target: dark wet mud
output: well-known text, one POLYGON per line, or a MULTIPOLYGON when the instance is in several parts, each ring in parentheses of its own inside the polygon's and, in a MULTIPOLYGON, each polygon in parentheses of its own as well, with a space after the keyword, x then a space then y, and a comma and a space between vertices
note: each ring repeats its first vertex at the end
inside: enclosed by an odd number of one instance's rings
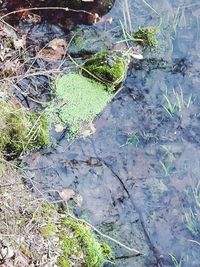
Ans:
POLYGON ((169 267, 173 266, 200 267, 200 192, 199 188, 200 158, 200 96, 199 92, 200 82, 200 34, 199 30, 200 16, 200 6, 198 1, 187 0, 173 1, 151 1, 154 11, 142 1, 122 1, 118 0, 105 18, 112 17, 113 21, 112 25, 99 23, 95 26, 101 31, 116 36, 121 34, 121 29, 119 25, 119 18, 123 21, 130 13, 130 19, 126 21, 127 27, 136 29, 138 25, 158 25, 160 29, 159 50, 146 52, 145 60, 140 63, 131 61, 124 87, 97 119, 95 123, 96 133, 86 138, 81 138, 71 143, 64 139, 58 142, 57 148, 42 153, 37 152, 24 159, 24 164, 30 171, 34 192, 59 200, 59 192, 66 188, 72 188, 76 193, 76 198, 71 203, 75 215, 86 219, 103 232, 129 246, 140 250, 144 255, 135 257, 123 248, 111 244, 116 257, 115 264, 107 266, 131 267, 156 266, 169 267), (124 4, 129 3, 129 14, 124 4))
POLYGON ((37 24, 41 22, 47 21, 54 25, 58 25, 66 32, 68 32, 74 28, 78 24, 87 24, 91 25, 102 16, 108 12, 114 4, 114 0, 95 0, 91 1, 67 0, 45 0, 47 1, 39 0, 31 0, 27 1, 21 0, 10 0, 6 1, 1 1, 0 4, 1 11, 8 13, 6 14, 12 13, 5 17, 6 21, 16 26, 20 24, 37 24))

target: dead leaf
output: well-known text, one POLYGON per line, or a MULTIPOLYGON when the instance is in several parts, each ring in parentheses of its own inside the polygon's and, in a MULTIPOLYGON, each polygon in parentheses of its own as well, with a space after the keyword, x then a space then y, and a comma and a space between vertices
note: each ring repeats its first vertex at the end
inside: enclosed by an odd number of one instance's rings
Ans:
POLYGON ((60 197, 65 201, 68 201, 70 199, 74 199, 72 198, 76 195, 75 194, 74 190, 70 189, 64 189, 63 191, 59 192, 60 197))
POLYGON ((59 124, 56 124, 55 127, 55 131, 58 133, 62 132, 65 128, 64 129, 63 125, 59 124))
POLYGON ((64 55, 65 56, 67 49, 67 44, 65 40, 57 38, 55 38, 48 43, 46 47, 42 49, 37 53, 37 57, 45 59, 62 59, 64 55))
POLYGON ((25 47, 26 42, 25 41, 25 36, 24 36, 20 39, 14 39, 13 42, 16 49, 21 50, 19 49, 24 49, 25 47))
POLYGON ((140 59, 139 60, 143 59, 143 55, 139 54, 131 54, 132 57, 136 59, 140 59))
POLYGON ((67 48, 67 44, 65 40, 64 39, 56 38, 52 40, 51 40, 48 45, 48 47, 52 48, 54 50, 61 49, 61 48, 66 50, 67 48))
POLYGON ((98 22, 100 20, 100 16, 96 13, 93 13, 89 14, 87 18, 87 22, 90 24, 94 24, 98 22))
POLYGON ((100 17, 99 23, 101 23, 112 24, 113 20, 113 18, 111 17, 102 17, 101 19, 100 17))
POLYGON ((31 265, 29 264, 30 262, 29 258, 26 256, 20 251, 19 250, 16 254, 16 257, 14 262, 14 266, 18 267, 22 266, 24 267, 28 266, 27 267, 31 265))

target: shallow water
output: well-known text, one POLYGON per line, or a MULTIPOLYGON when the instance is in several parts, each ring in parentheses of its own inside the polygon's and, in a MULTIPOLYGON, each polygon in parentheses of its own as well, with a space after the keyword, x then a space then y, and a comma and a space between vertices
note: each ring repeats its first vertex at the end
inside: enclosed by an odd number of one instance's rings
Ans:
MULTIPOLYGON (((200 201, 200 192, 197 187, 200 179, 200 98, 199 94, 200 80, 200 34, 199 30, 200 16, 200 5, 198 1, 186 0, 173 1, 167 0, 160 2, 155 0, 150 2, 160 17, 142 1, 132 1, 128 0, 130 19, 126 27, 135 29, 139 25, 160 25, 160 36, 159 49, 153 53, 148 53, 144 56, 150 60, 140 63, 131 62, 123 90, 119 93, 95 122, 96 131, 93 135, 84 139, 80 139, 71 144, 62 139, 56 149, 42 155, 37 152, 25 160, 33 171, 32 183, 44 193, 57 198, 57 191, 61 191, 65 188, 73 188, 77 194, 77 199, 73 205, 75 214, 88 220, 104 232, 126 244, 136 248, 143 252, 144 256, 135 257, 125 250, 114 245, 113 249, 116 257, 115 266, 138 267, 149 266, 175 266, 169 254, 173 254, 181 265, 176 266, 193 267, 200 266, 200 230, 200 209, 197 205, 200 201), (194 219, 186 221, 186 217, 191 218, 192 211, 194 219), (162 59, 167 67, 161 66, 162 59)), ((119 17, 123 21, 123 12, 127 14, 123 2, 119 0, 106 17, 113 17, 113 24, 96 24, 100 30, 109 32, 114 35, 120 31, 119 24, 119 17)))

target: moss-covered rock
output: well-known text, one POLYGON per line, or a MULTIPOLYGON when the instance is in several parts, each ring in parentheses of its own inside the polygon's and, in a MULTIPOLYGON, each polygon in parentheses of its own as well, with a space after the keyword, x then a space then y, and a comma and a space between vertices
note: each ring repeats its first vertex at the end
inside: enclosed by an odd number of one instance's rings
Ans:
POLYGON ((112 98, 112 94, 106 91, 106 87, 102 84, 91 79, 85 77, 79 74, 71 73, 61 77, 57 79, 56 84, 56 97, 54 103, 50 108, 50 111, 53 115, 53 119, 54 123, 61 123, 64 127, 68 126, 71 136, 75 135, 80 132, 81 128, 86 124, 90 124, 95 119, 96 115, 100 113, 105 107, 112 98), (57 114, 57 116, 54 115, 57 114))
POLYGON ((106 51, 98 53, 86 61, 83 66, 83 74, 89 77, 97 80, 101 82, 107 86, 107 90, 111 92, 116 91, 116 90, 125 78, 128 64, 128 60, 124 58, 122 54, 121 53, 113 52, 107 52, 106 51))
POLYGON ((22 153, 24 153, 40 148, 48 143, 49 136, 48 135, 48 126, 47 119, 43 113, 38 114, 37 112, 31 112, 22 106, 20 105, 15 105, 7 102, 3 100, 0 100, 0 133, 1 137, 0 142, 0 153, 6 156, 10 157, 14 157, 18 156, 22 153))

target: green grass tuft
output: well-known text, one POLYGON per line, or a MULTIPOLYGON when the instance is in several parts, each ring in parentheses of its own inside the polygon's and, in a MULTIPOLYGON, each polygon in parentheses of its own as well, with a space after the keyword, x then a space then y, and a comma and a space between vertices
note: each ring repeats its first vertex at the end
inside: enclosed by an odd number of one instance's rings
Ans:
POLYGON ((47 119, 43 113, 38 114, 37 112, 32 112, 20 105, 18 106, 14 105, 3 100, 0 100, 0 133, 1 137, 0 144, 0 153, 7 157, 17 157, 22 153, 26 153, 33 150, 38 149, 47 144, 49 139, 47 119))
POLYGON ((133 34, 133 38, 134 42, 140 45, 145 48, 149 47, 152 48, 156 48, 157 46, 157 40, 156 36, 158 31, 157 27, 153 26, 149 26, 151 27, 141 27, 133 34))

